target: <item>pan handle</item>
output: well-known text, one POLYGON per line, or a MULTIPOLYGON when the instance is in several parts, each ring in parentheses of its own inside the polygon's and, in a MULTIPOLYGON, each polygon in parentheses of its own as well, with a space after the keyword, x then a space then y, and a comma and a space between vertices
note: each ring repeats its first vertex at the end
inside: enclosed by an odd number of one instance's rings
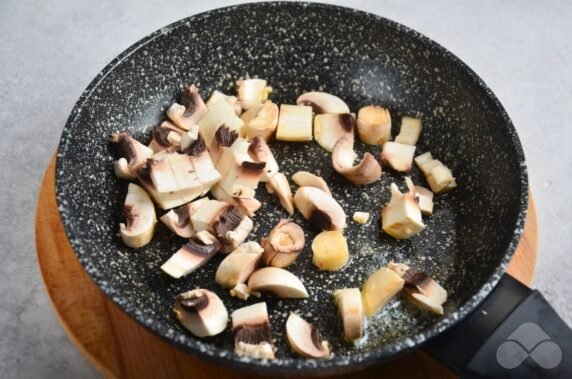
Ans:
POLYGON ((469 378, 572 378, 572 331, 538 291, 530 289, 506 273, 487 298, 467 317, 445 332, 432 339, 424 346, 425 350, 462 377, 469 378))

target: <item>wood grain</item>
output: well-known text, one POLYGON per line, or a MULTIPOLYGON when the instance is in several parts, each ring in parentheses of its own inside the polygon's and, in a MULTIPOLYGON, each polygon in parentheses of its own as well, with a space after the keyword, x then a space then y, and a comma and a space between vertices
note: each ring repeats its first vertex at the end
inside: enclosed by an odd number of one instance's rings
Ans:
MULTIPOLYGON (((38 261, 45 286, 53 307, 62 325, 71 339, 93 365, 105 378, 177 378, 190 377, 198 379, 231 378, 253 378, 253 375, 230 370, 198 359, 172 346, 150 332, 133 320, 110 301, 91 280, 78 261, 66 237, 57 209, 55 197, 55 155, 47 170, 40 189, 36 212, 35 232, 38 261)), ((355 378, 404 377, 427 378, 456 378, 453 374, 426 354, 419 350, 396 359, 382 366, 340 377, 355 378)), ((537 229, 535 208, 531 197, 524 235, 508 269, 509 273, 525 284, 530 285, 533 276, 537 251, 537 229)))

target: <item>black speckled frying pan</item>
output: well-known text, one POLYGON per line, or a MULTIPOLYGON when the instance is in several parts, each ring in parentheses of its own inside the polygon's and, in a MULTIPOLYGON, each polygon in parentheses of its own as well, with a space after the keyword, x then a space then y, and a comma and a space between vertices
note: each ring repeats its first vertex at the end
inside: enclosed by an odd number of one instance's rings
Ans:
MULTIPOLYGON (((527 204, 527 174, 522 149, 512 123, 499 102, 478 76, 448 51, 419 33, 386 19, 359 11, 326 5, 298 3, 257 3, 215 10, 182 20, 145 37, 116 58, 95 78, 78 101, 64 129, 57 156, 57 199, 65 230, 81 263, 100 288, 128 314, 158 335, 190 353, 229 366, 262 370, 268 373, 326 373, 352 370, 387 360, 434 337, 467 316, 486 298, 501 278, 522 233, 527 204), (373 220, 363 227, 350 221, 346 233, 351 253, 350 263, 340 272, 319 272, 311 263, 310 242, 290 270, 303 281, 311 296, 306 300, 262 298, 268 305, 277 354, 276 361, 255 361, 234 356, 231 328, 215 338, 196 339, 178 324, 170 310, 177 294, 200 286, 217 292, 230 311, 257 301, 232 298, 214 283, 214 273, 224 255, 218 255, 199 270, 180 280, 169 278, 158 267, 185 242, 159 223, 153 242, 138 251, 124 246, 117 235, 127 183, 115 177, 111 166, 115 157, 107 137, 113 132, 127 130, 143 142, 149 142, 152 129, 165 119, 165 109, 176 99, 181 88, 194 82, 205 99, 214 88, 233 93, 234 80, 248 76, 265 78, 274 89, 271 99, 278 103, 294 103, 297 95, 310 90, 323 90, 343 98, 354 112, 368 103, 387 105, 394 121, 392 135, 396 135, 402 114, 422 117, 424 129, 416 153, 430 151, 454 171, 459 187, 452 193, 437 197, 434 216, 425 219, 427 229, 409 240, 397 241, 380 232, 380 207, 390 199, 389 186, 392 181, 404 189, 404 176, 385 168, 381 180, 370 186, 356 187, 333 172, 329 154, 315 143, 271 143, 271 148, 287 177, 302 169, 320 174, 329 184, 334 195, 350 217, 354 211, 369 211, 373 220), (360 286, 371 273, 391 260, 408 263, 431 274, 450 292, 442 318, 420 311, 398 297, 368 324, 368 341, 359 349, 342 341, 340 323, 331 293, 338 288, 360 286), (313 322, 333 347, 334 356, 328 361, 303 360, 295 356, 285 340, 284 325, 290 310, 313 322)), ((249 240, 260 240, 281 217, 287 216, 278 203, 261 185, 256 195, 264 204, 254 217, 255 229, 249 240)), ((297 213, 292 218, 304 227, 308 242, 317 234, 297 213)), ((359 156, 368 150, 378 156, 379 148, 356 143, 359 156)), ((424 178, 415 167, 411 174, 415 182, 424 183, 424 178)), ((446 350, 446 344, 433 343, 435 354, 446 350)))

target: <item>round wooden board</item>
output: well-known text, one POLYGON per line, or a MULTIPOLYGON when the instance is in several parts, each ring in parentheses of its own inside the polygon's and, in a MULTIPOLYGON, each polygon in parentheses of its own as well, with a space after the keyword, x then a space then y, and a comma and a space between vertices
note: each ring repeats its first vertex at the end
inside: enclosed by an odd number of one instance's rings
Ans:
MULTIPOLYGON (((77 260, 64 232, 57 208, 55 196, 55 155, 49 164, 39 192, 35 227, 38 261, 45 286, 55 311, 62 325, 71 339, 93 365, 103 376, 113 378, 175 378, 190 377, 198 379, 229 378, 252 378, 253 374, 234 371, 209 363, 185 353, 156 336, 133 320, 108 299, 91 280, 77 260)), ((347 377, 363 378, 398 377, 433 378, 455 378, 453 374, 420 349, 381 366, 358 372, 347 377)), ((524 234, 508 269, 509 273, 525 284, 530 285, 533 276, 537 251, 537 229, 535 208, 531 196, 524 234)))

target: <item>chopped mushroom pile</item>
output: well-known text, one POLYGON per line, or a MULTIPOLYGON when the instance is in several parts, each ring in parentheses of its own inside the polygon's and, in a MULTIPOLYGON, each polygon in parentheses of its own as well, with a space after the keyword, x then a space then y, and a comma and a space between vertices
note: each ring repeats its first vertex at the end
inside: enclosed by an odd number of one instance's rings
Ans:
MULTIPOLYGON (((319 270, 338 271, 348 264, 350 253, 343 231, 348 227, 346 214, 323 178, 306 171, 298 171, 290 178, 298 187, 294 194, 271 149, 272 140, 296 142, 314 140, 330 154, 334 171, 356 186, 370 185, 381 178, 383 165, 397 172, 411 172, 414 161, 426 179, 429 188, 414 184, 410 177, 405 178, 407 192, 401 192, 395 183, 390 185, 391 201, 381 209, 381 231, 397 239, 408 239, 425 230, 424 217, 434 213, 434 195, 450 191, 458 187, 452 171, 428 152, 415 156, 417 143, 422 133, 422 119, 402 116, 399 134, 391 141, 392 118, 389 109, 375 104, 365 105, 354 114, 342 99, 329 93, 314 91, 301 94, 294 104, 276 104, 269 99, 272 89, 264 79, 245 79, 236 81, 236 97, 214 90, 205 104, 197 87, 193 84, 181 91, 178 101, 167 108, 165 120, 153 130, 148 147, 124 131, 110 136, 119 156, 112 166, 117 177, 138 182, 129 184, 118 234, 124 244, 138 249, 151 241, 156 230, 157 216, 156 206, 165 212, 158 218, 174 235, 188 240, 160 267, 164 273, 175 279, 190 275, 218 253, 226 254, 216 271, 214 281, 232 296, 245 301, 251 297, 274 296, 292 300, 309 298, 311 294, 300 279, 286 269, 303 253, 306 243, 305 229, 288 218, 281 219, 261 242, 247 240, 255 225, 255 216, 262 204, 255 198, 260 182, 274 196, 289 217, 297 210, 315 230, 319 231, 311 243, 313 265, 319 270), (382 146, 379 160, 369 151, 359 160, 354 148, 356 134, 364 144, 382 146)), ((370 275, 361 288, 343 288, 332 292, 343 327, 341 333, 347 341, 354 343, 364 339, 367 330, 366 319, 374 316, 394 297, 400 293, 417 307, 442 315, 448 293, 430 275, 401 263, 390 263, 370 275)), ((227 328, 229 314, 221 299, 211 290, 197 288, 176 296, 173 312, 184 328, 197 337, 206 337, 224 333, 227 328)), ((234 310, 231 315, 236 355, 262 359, 274 359, 276 351, 272 338, 271 325, 266 302, 259 302, 234 310)), ((292 351, 305 358, 328 359, 332 353, 330 343, 322 340, 316 326, 292 312, 284 326, 292 351)), ((353 213, 354 227, 370 223, 370 209, 353 213)))

